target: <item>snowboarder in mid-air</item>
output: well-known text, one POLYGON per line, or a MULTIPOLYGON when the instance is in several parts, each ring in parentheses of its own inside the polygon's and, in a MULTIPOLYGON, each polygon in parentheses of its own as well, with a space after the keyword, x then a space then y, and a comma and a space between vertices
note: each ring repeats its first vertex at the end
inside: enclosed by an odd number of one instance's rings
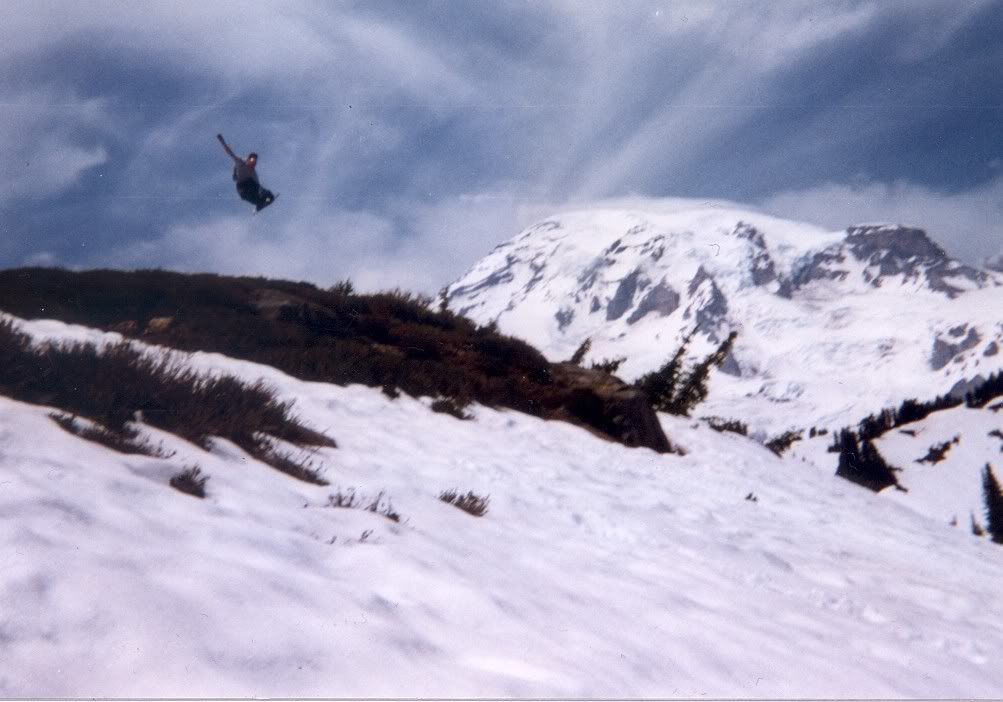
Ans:
POLYGON ((217 133, 217 138, 226 152, 234 160, 233 179, 236 183, 236 188, 240 198, 254 205, 257 212, 271 204, 278 196, 260 185, 256 171, 257 153, 250 153, 245 160, 236 155, 226 143, 222 135, 217 133))

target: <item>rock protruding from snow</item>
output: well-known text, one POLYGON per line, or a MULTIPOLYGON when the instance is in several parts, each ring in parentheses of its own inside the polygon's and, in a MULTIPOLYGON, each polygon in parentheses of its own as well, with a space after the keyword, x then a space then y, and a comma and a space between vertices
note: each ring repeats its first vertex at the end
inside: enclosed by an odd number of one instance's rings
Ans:
POLYGON ((560 363, 553 366, 554 377, 572 389, 571 397, 564 405, 574 418, 587 423, 629 447, 647 447, 659 453, 671 452, 675 450, 664 433, 648 398, 640 391, 627 385, 622 381, 601 371, 577 366, 571 363, 560 363))

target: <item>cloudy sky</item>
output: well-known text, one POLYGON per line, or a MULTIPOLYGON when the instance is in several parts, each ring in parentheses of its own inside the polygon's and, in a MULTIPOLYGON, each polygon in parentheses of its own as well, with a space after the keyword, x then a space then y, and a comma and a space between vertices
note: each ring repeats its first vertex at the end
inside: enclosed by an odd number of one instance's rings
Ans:
POLYGON ((725 199, 838 229, 857 222, 896 221, 923 226, 954 255, 971 263, 1003 250, 1003 0, 881 0, 856 2, 609 0, 460 0, 192 2, 4 0, 0 43, 0 267, 28 265, 147 267, 273 275, 328 284, 349 277, 362 289, 397 287, 432 293, 533 220, 557 210, 623 196, 725 199), (238 153, 259 152, 261 182, 282 195, 275 206, 256 216, 234 193, 229 161, 214 138, 221 131, 238 153))

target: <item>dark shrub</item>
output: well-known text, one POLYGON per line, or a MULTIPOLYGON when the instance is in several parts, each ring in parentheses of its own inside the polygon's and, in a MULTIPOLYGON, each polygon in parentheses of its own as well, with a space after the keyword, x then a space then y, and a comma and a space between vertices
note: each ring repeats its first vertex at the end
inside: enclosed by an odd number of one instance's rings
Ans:
POLYGON ((917 463, 925 463, 936 464, 943 460, 952 445, 958 443, 959 437, 955 437, 954 441, 947 441, 929 448, 928 453, 922 458, 916 460, 917 463))
POLYGON ((74 416, 55 412, 48 414, 50 418, 63 429, 83 439, 94 442, 121 453, 128 454, 137 454, 166 459, 172 457, 176 452, 164 450, 162 446, 156 447, 141 438, 137 430, 129 426, 124 426, 117 432, 111 431, 99 425, 86 426, 78 422, 74 416))
MULTIPOLYGON (((110 442, 123 448, 138 448, 135 431, 126 425, 139 415, 145 423, 175 434, 207 449, 210 436, 227 438, 252 455, 297 478, 324 484, 309 467, 274 451, 269 435, 297 445, 335 446, 333 440, 303 425, 291 415, 291 402, 278 402, 271 389, 260 382, 248 386, 233 376, 202 376, 165 358, 150 358, 123 342, 100 350, 92 344, 30 346, 27 338, 8 324, 0 324, 0 359, 10 363, 0 366, 0 392, 22 401, 58 407, 73 416, 82 416, 102 426, 103 432, 92 432, 86 438, 110 442)), ((69 431, 76 423, 64 421, 60 424, 69 431)))
POLYGON ((465 495, 460 495, 456 489, 440 492, 439 499, 460 509, 474 516, 481 517, 487 512, 490 496, 485 497, 481 497, 470 491, 465 495))
POLYGON ((778 456, 781 456, 794 442, 802 439, 803 430, 789 430, 765 443, 766 448, 767 448, 778 456))
POLYGON ((746 424, 738 420, 731 420, 719 417, 704 417, 704 419, 713 430, 720 432, 730 432, 746 436, 748 435, 748 428, 746 424))
POLYGON ((205 498, 205 485, 210 476, 202 475, 200 466, 194 465, 175 475, 170 479, 169 484, 179 491, 200 498, 205 498))

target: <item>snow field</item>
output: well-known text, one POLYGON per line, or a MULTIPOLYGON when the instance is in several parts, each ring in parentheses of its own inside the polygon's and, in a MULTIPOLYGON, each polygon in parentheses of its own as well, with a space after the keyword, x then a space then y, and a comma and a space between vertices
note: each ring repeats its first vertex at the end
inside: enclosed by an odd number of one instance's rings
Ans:
MULTIPOLYGON (((666 433, 689 452, 683 457, 618 446, 571 425, 475 406, 469 423, 427 410, 427 400, 389 399, 376 389, 301 382, 265 367, 200 352, 187 357, 199 369, 267 380, 309 425, 334 437, 340 448, 318 450, 330 487, 299 483, 219 440, 210 453, 148 428, 152 439, 179 453, 170 459, 120 455, 63 432, 40 408, 0 398, 0 542, 4 559, 0 579, 0 694, 10 696, 471 696, 954 697, 1003 695, 1003 679, 995 663, 1003 653, 1003 608, 998 597, 1003 551, 795 459, 780 459, 742 436, 715 433, 699 421, 662 416, 666 433), (404 519, 399 525, 369 511, 325 508, 328 494, 351 487, 370 497, 385 489, 404 519), (168 477, 194 462, 210 476, 204 501, 168 488, 168 477), (489 512, 478 519, 436 499, 448 487, 490 496, 489 512)), ((115 339, 80 327, 35 321, 23 326, 37 338, 115 339)))

